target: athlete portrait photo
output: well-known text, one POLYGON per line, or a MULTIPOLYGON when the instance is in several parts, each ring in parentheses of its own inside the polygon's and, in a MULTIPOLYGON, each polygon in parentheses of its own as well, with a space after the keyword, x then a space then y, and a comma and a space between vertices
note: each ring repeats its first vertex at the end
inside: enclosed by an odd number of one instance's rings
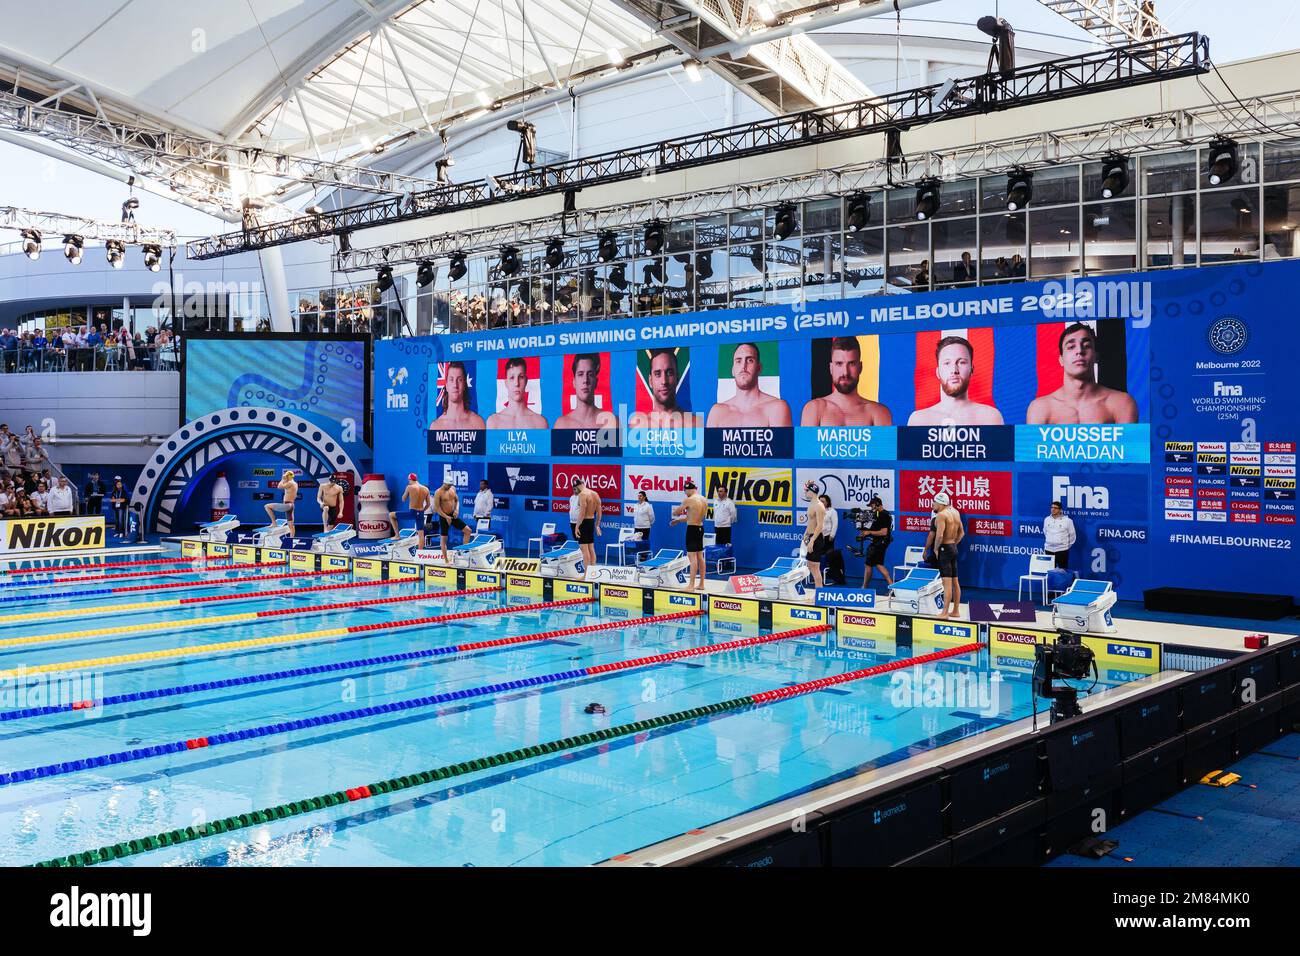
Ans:
POLYGON ((745 342, 734 346, 726 345, 719 349, 717 400, 708 413, 706 428, 734 427, 789 427, 793 424, 789 404, 779 397, 780 385, 777 342, 757 343, 745 342))
POLYGON ((637 352, 637 381, 636 412, 630 417, 629 426, 635 428, 666 429, 699 428, 703 425, 702 416, 689 410, 690 394, 688 378, 690 363, 689 348, 659 348, 637 352))
POLYGON ((541 406, 541 386, 538 358, 515 357, 498 361, 497 411, 487 419, 487 428, 491 430, 537 428, 549 428, 545 418, 535 410, 541 406))
POLYGON ((800 426, 893 425, 892 411, 876 399, 879 386, 879 355, 873 351, 870 363, 864 362, 864 340, 873 344, 878 340, 876 336, 863 336, 813 340, 812 345, 811 367, 812 399, 803 406, 800 426))
POLYGON ((933 382, 920 371, 924 338, 919 335, 917 343, 918 355, 917 409, 908 418, 908 426, 951 425, 1003 425, 1002 413, 992 404, 977 400, 987 394, 991 398, 992 368, 983 369, 976 360, 976 349, 969 338, 960 334, 946 334, 937 342, 934 352, 933 378, 937 380, 939 391, 938 400, 926 407, 922 404, 933 395, 933 382), (984 391, 977 395, 971 387, 977 375, 985 376, 976 382, 984 391))
POLYGON ((561 406, 565 411, 554 423, 553 428, 563 430, 594 429, 616 429, 619 421, 612 409, 609 364, 609 353, 582 353, 565 357, 565 370, 561 406))
POLYGON ((464 361, 436 363, 437 376, 436 381, 435 416, 429 426, 430 430, 483 430, 486 426, 483 418, 473 410, 472 383, 464 361))
POLYGON ((1057 341, 1056 368, 1040 356, 1039 377, 1039 396, 1030 403, 1026 416, 1026 424, 1127 424, 1139 422, 1138 404, 1125 389, 1123 359, 1123 343, 1124 326, 1122 321, 1110 320, 1095 324, 1107 332, 1107 340, 1116 339, 1119 348, 1104 360, 1099 347, 1099 331, 1090 324, 1078 322, 1065 326, 1057 341), (1103 384, 1107 372, 1117 372, 1111 385, 1103 384), (1047 393, 1043 391, 1058 382, 1057 387, 1047 393))

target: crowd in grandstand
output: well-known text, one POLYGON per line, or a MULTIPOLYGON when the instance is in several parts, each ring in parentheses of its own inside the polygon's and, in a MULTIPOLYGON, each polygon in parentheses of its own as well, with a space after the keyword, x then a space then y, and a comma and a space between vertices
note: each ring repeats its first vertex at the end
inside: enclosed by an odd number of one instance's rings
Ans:
POLYGON ((22 433, 12 433, 7 424, 0 422, 0 518, 14 518, 103 513, 106 503, 118 537, 126 537, 128 524, 129 493, 120 476, 116 476, 111 484, 104 482, 96 472, 91 472, 84 489, 77 489, 50 459, 33 427, 29 424, 22 433))
POLYGON ((171 331, 150 326, 143 332, 132 332, 124 327, 111 329, 105 324, 27 331, 20 334, 14 329, 0 329, 0 370, 6 373, 20 372, 116 370, 175 370, 178 366, 178 349, 171 331))

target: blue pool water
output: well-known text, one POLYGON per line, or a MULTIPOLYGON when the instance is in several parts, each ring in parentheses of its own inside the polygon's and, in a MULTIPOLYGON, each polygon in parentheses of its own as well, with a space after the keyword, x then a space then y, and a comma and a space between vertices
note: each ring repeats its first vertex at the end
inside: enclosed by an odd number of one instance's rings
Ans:
MULTIPOLYGON (((126 858, 126 865, 584 865, 599 861, 1030 714, 1031 698, 1027 673, 993 669, 982 652, 865 679, 782 701, 679 724, 126 858)), ((911 647, 840 647, 833 635, 816 635, 366 717, 0 786, 0 865, 28 863, 596 730, 912 656, 911 647), (583 712, 592 701, 605 705, 605 715, 583 712)), ((0 722, 0 773, 19 770, 722 642, 758 633, 753 627, 709 628, 698 617, 408 661, 372 665, 0 722)), ((416 584, 381 585, 257 598, 256 591, 348 581, 344 575, 249 581, 269 570, 193 573, 125 580, 120 585, 185 580, 191 588, 81 598, 60 596, 91 584, 0 585, 0 596, 39 594, 39 601, 0 604, 0 615, 75 610, 75 615, 0 623, 0 641, 125 626, 121 633, 0 647, 0 668, 6 671, 519 604, 498 593, 450 598, 416 584), (113 613, 103 608, 221 593, 247 595, 246 599, 113 613), (333 611, 316 610, 323 604, 414 594, 418 600, 333 611), (308 613, 204 625, 213 616, 292 608, 308 613)), ((503 613, 457 621, 106 664, 0 682, 0 711, 49 704, 60 688, 85 690, 67 697, 101 698, 566 628, 617 618, 590 605, 503 613)))

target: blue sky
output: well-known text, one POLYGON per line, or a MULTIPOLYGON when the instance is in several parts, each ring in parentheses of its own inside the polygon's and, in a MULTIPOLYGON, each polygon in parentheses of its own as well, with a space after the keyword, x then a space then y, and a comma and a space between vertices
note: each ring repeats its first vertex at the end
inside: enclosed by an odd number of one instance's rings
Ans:
MULTIPOLYGON (((1173 32, 1199 30, 1210 36, 1212 57, 1220 63, 1300 48, 1300 1, 1280 0, 1157 0, 1157 13, 1173 32)), ((0 141, 0 206, 11 205, 117 221, 128 187, 89 171, 0 141)), ((904 19, 972 22, 981 15, 997 11, 1022 32, 1042 31, 1065 35, 1083 34, 1035 0, 939 0, 904 13, 904 19)), ((184 237, 207 235, 230 228, 218 220, 167 199, 137 190, 142 203, 136 219, 142 224, 171 227, 184 237)), ((18 239, 16 233, 0 233, 0 243, 18 239)))

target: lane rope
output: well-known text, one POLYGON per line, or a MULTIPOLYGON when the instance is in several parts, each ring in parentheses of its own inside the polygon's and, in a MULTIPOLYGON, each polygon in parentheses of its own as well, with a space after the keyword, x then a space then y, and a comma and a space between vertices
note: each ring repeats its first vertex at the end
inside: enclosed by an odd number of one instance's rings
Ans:
POLYGON ((49 584, 62 584, 93 581, 98 582, 186 574, 196 574, 208 572, 242 570, 272 567, 283 567, 286 562, 261 562, 238 564, 221 564, 204 562, 197 568, 169 568, 148 572, 140 571, 121 574, 75 576, 48 581, 12 583, 6 586, 17 588, 43 587, 49 584))
POLYGON ((203 824, 170 830, 36 863, 37 867, 73 867, 93 865, 271 822, 377 796, 392 793, 501 766, 687 722, 762 705, 846 683, 977 651, 983 646, 977 642, 829 677, 615 726, 505 752, 273 806, 203 824))
POLYGON ((256 575, 230 579, 213 579, 194 581, 163 582, 155 584, 122 586, 62 592, 55 594, 38 594, 4 597, 0 597, 0 603, 10 603, 27 601, 60 600, 75 597, 97 596, 174 589, 205 589, 240 585, 252 582, 291 578, 347 574, 344 570, 329 569, 316 571, 290 571, 267 575, 256 575))
MULTIPOLYGON (((362 667, 417 660, 484 649, 481 641, 420 650, 251 675, 110 696, 97 701, 93 699, 10 711, 0 711, 0 721, 4 721, 91 709, 97 707, 151 700, 183 694, 235 687, 283 679, 289 679, 362 667)), ((584 599, 565 599, 510 607, 509 611, 534 611, 560 608, 578 603, 585 603, 584 599)), ((551 635, 544 633, 509 638, 512 643, 549 639, 551 635)))
MULTIPOLYGON (((105 755, 81 758, 43 766, 0 773, 0 787, 22 782, 209 747, 261 737, 278 735, 304 729, 347 722, 529 687, 555 683, 610 671, 644 667, 682 657, 721 652, 799 635, 785 633, 687 649, 621 662, 614 668, 582 668, 485 685, 348 710, 138 748, 105 755)), ((527 636, 532 640, 552 639, 557 636, 655 624, 674 619, 703 615, 703 609, 592 625, 527 636)), ((829 629, 825 624, 814 628, 819 631, 829 629)), ((456 653, 448 647, 444 653, 456 653)))
MULTIPOLYGON (((193 656, 229 650, 238 650, 287 643, 304 643, 371 631, 427 625, 510 612, 516 608, 503 606, 395 621, 339 627, 186 647, 179 647, 122 655, 30 666, 23 665, 0 671, 0 680, 53 672, 112 666, 119 664, 193 656)), ((492 587, 443 592, 442 596, 451 597, 496 592, 499 588, 492 587)), ((563 603, 584 604, 596 600, 594 596, 570 599, 563 603)))
MULTIPOLYGON (((358 580, 299 588, 284 588, 242 593, 195 596, 152 602, 137 602, 8 615, 0 616, 0 624, 71 617, 94 617, 122 613, 143 612, 168 609, 202 603, 229 601, 248 601, 293 594, 412 583, 419 583, 422 579, 418 576, 395 578, 384 580, 358 580)), ((438 591, 429 591, 430 595, 438 595, 438 591)))
POLYGON ((46 575, 55 575, 80 571, 87 571, 188 562, 192 563, 197 559, 184 557, 162 557, 151 560, 128 561, 120 562, 99 561, 82 564, 22 569, 0 569, 0 575, 15 576, 46 575))

